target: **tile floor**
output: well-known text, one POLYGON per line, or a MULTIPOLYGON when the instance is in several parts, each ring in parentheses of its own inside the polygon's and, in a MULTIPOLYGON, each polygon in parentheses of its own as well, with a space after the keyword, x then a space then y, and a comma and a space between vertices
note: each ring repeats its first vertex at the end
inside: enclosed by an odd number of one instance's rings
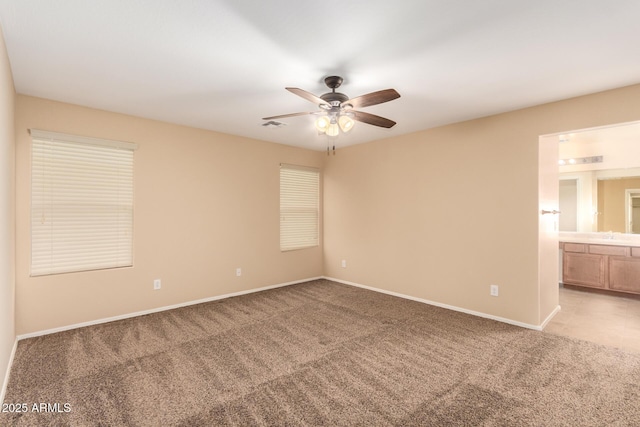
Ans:
POLYGON ((602 344, 618 347, 626 350, 640 353, 640 300, 610 295, 606 295, 570 289, 561 287, 559 295, 561 310, 545 327, 544 332, 577 338, 602 344))

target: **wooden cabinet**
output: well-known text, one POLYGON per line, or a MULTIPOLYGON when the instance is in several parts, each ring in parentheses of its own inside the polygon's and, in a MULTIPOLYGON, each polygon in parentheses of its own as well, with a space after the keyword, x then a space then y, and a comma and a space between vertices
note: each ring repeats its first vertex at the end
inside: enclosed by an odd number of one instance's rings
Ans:
POLYGON ((564 252, 563 257, 563 283, 576 284, 586 286, 602 288, 606 288, 605 277, 605 272, 606 268, 604 260, 605 256, 580 253, 564 252))
POLYGON ((576 243, 563 243, 563 283, 570 285, 582 286, 620 292, 640 294, 640 248, 609 245, 599 245, 576 243))
POLYGON ((609 289, 640 294, 640 257, 628 257, 624 258, 620 257, 610 257, 609 262, 609 289))

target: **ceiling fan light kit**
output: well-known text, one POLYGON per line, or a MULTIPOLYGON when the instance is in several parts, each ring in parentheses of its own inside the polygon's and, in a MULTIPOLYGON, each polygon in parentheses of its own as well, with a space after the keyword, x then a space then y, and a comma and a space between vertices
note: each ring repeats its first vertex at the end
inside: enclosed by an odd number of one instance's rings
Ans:
POLYGON ((322 116, 315 120, 315 126, 319 133, 325 133, 327 130, 330 124, 330 119, 326 116, 322 116))
POLYGON ((350 131, 353 127, 355 123, 353 119, 347 115, 343 115, 339 117, 338 122, 340 129, 345 133, 350 131))
POLYGON ((400 94, 393 89, 388 89, 374 92, 350 99, 347 95, 335 91, 344 82, 340 76, 329 76, 324 79, 326 86, 332 90, 318 97, 311 93, 298 88, 287 87, 285 89, 317 105, 320 110, 313 112, 303 112, 287 114, 263 118, 263 120, 268 120, 313 114, 320 115, 315 121, 315 127, 318 132, 333 138, 338 136, 341 132, 346 133, 353 129, 356 121, 384 128, 392 128, 397 122, 375 115, 353 109, 380 104, 399 98, 400 94))
POLYGON ((339 115, 336 121, 336 117, 322 116, 317 118, 315 122, 315 127, 319 133, 324 133, 331 137, 337 136, 339 133, 339 128, 344 133, 349 132, 353 127, 355 123, 353 119, 346 115, 339 115))
POLYGON ((337 124, 335 123, 331 123, 327 129, 326 131, 326 135, 330 137, 335 137, 339 135, 339 129, 337 124))

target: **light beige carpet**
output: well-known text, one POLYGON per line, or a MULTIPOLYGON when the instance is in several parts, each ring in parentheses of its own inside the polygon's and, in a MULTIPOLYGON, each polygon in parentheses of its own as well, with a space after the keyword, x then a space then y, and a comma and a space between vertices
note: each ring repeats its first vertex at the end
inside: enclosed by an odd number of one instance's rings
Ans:
POLYGON ((338 426, 638 426, 640 422, 640 355, 585 342, 528 330, 324 280, 320 280, 146 316, 20 341, 13 366, 5 403, 27 403, 28 413, 0 413, 0 425, 33 426, 193 426, 254 425, 292 426, 307 425, 338 426), (60 412, 46 413, 31 411, 33 403, 58 403, 60 412))

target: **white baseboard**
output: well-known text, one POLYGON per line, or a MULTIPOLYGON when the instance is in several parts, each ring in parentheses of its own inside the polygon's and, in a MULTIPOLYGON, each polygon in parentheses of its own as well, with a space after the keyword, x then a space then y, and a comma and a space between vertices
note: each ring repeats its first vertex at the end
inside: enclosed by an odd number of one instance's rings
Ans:
POLYGON ((4 398, 6 394, 7 389, 11 370, 17 347, 18 339, 16 338, 14 345, 12 349, 4 377, 3 384, 2 382, 2 387, 0 390, 0 405, 4 404, 4 398))
POLYGON ((16 339, 19 340, 41 336, 94 325, 116 321, 174 309, 213 301, 267 290, 296 284, 314 280, 322 279, 322 276, 318 276, 289 282, 272 285, 253 289, 215 296, 197 300, 141 311, 85 322, 50 329, 36 332, 19 335, 16 339))
POLYGON ((561 311, 561 307, 559 304, 549 315, 543 322, 540 328, 542 331, 553 318, 558 313, 561 311))
MULTIPOLYGON (((434 306, 468 314, 501 322, 533 330, 541 331, 546 323, 542 325, 534 325, 516 321, 510 319, 475 311, 436 302, 403 294, 382 289, 368 286, 352 282, 325 276, 324 279, 325 279, 369 290, 394 296, 423 303, 434 306)), ((555 311, 544 322, 548 322, 557 311, 555 311)))
POLYGON ((546 325, 560 310, 560 305, 549 315, 541 325, 533 325, 458 307, 440 303, 395 292, 368 286, 353 282, 325 276, 317 276, 263 287, 210 297, 202 299, 146 310, 85 322, 19 335, 16 340, 11 356, 10 363, 6 373, 1 396, 3 397, 12 361, 14 356, 18 341, 24 339, 31 338, 84 327, 146 315, 169 310, 228 298, 292 285, 309 281, 321 279, 331 280, 340 283, 390 295, 423 303, 476 316, 490 319, 522 327, 541 331, 546 325))
POLYGON ((142 311, 90 321, 21 335, 17 336, 12 350, 0 392, 0 404, 3 403, 7 388, 11 369, 19 340, 46 335, 69 330, 141 316, 174 309, 228 298, 292 285, 320 279, 325 279, 348 285, 365 289, 443 308, 493 320, 526 328, 541 331, 562 308, 558 305, 541 325, 537 326, 479 312, 411 296, 399 293, 326 276, 318 276, 269 286, 226 294, 142 311))

